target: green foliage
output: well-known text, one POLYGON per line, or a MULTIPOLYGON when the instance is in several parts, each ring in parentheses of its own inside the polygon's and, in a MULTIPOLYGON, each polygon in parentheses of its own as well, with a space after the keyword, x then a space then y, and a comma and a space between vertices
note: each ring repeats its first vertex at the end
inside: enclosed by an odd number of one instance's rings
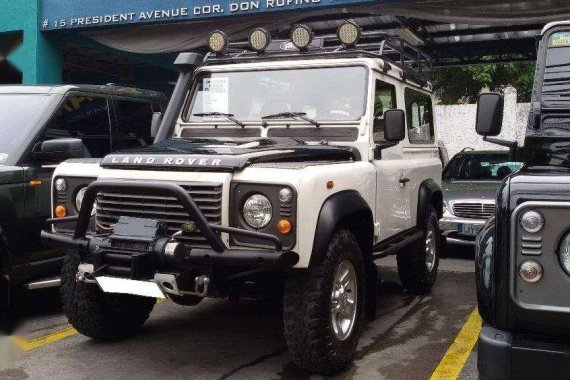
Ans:
POLYGON ((438 94, 442 104, 475 103, 480 92, 484 89, 488 89, 492 91, 500 91, 509 85, 517 89, 518 102, 529 102, 531 96, 535 67, 534 63, 511 63, 507 64, 485 64, 473 66, 461 66, 437 69, 436 74, 436 78, 438 86, 438 94))

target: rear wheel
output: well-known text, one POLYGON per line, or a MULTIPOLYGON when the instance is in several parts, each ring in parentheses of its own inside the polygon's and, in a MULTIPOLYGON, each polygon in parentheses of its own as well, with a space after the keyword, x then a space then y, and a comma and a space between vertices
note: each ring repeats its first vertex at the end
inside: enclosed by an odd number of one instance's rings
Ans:
POLYGON ((363 262, 359 246, 353 234, 347 230, 340 230, 333 237, 329 245, 326 256, 322 263, 310 267, 307 273, 290 273, 286 282, 284 302, 284 324, 286 341, 297 365, 313 372, 325 374, 334 374, 344 369, 351 363, 358 341, 363 320, 365 279, 363 262))
POLYGON ((409 248, 397 254, 398 273, 403 286, 410 292, 416 294, 424 294, 429 293, 436 280, 439 263, 439 258, 441 246, 440 240, 441 236, 439 231, 437 214, 434 208, 430 206, 424 224, 425 226, 423 239, 420 239, 409 248))
POLYGON ((64 310, 69 321, 78 332, 91 338, 103 340, 110 340, 126 338, 136 334, 148 318, 156 302, 157 299, 130 295, 103 293, 96 284, 75 281, 80 261, 76 256, 67 255, 62 272, 62 278, 61 293, 64 310))

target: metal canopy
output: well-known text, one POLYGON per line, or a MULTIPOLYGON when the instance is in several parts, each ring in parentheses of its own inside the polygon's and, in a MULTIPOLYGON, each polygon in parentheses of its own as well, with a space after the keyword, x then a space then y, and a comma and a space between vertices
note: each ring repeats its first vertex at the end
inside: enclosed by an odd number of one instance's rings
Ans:
POLYGON ((356 22, 367 30, 380 30, 400 37, 424 50, 434 58, 434 65, 439 67, 485 63, 500 63, 526 61, 534 61, 536 57, 536 39, 545 23, 517 25, 473 25, 462 23, 446 23, 399 16, 374 16, 359 14, 345 14, 341 15, 307 18, 299 21, 311 27, 317 34, 324 34, 334 32, 340 23, 348 18, 356 22))
MULTIPOLYGON (((190 14, 187 21, 166 20, 144 25, 104 25, 92 26, 73 24, 73 18, 82 15, 82 5, 91 0, 64 0, 66 7, 60 9, 71 15, 65 26, 76 29, 83 35, 111 48, 141 54, 169 53, 193 50, 203 50, 208 34, 218 28, 227 31, 233 41, 244 41, 253 27, 263 27, 271 31, 276 37, 287 38, 291 26, 297 23, 305 23, 319 35, 334 33, 341 22, 348 19, 354 20, 367 31, 377 31, 397 36, 422 49, 433 57, 435 66, 464 65, 497 62, 531 61, 535 59, 536 37, 545 23, 570 19, 570 2, 566 0, 388 0, 336 0, 330 3, 323 0, 265 0, 260 3, 281 1, 285 4, 293 4, 288 11, 285 7, 280 13, 264 8, 251 13, 243 12, 228 15, 201 17, 190 14)), ((217 1, 230 7, 234 0, 197 0, 195 5, 205 2, 213 6, 217 1)), ((110 0, 99 0, 101 4, 111 7, 126 7, 127 2, 114 2, 110 0)), ((43 14, 50 10, 49 4, 60 4, 61 0, 44 0, 43 14)), ((55 30, 49 25, 53 17, 43 21, 46 31, 55 30)), ((181 0, 161 0, 165 8, 181 0)))

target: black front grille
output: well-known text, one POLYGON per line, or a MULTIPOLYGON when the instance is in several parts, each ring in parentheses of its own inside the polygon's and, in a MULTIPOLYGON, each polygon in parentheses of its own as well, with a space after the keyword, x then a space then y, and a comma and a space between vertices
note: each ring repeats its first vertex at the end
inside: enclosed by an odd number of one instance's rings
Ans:
POLYGON ((466 203, 457 202, 452 205, 454 214, 459 217, 477 219, 487 219, 491 217, 494 213, 495 209, 495 203, 490 203, 474 202, 466 203))
MULTIPOLYGON (((174 233, 180 231, 181 225, 190 221, 188 214, 174 197, 154 193, 150 194, 115 192, 100 192, 97 197, 96 218, 98 226, 105 230, 117 222, 120 216, 125 216, 157 220, 167 224, 169 233, 174 233)), ((221 224, 222 202, 222 184, 218 185, 202 185, 182 186, 191 196, 210 223, 221 224)), ((205 248, 209 247, 200 231, 184 234, 178 237, 185 240, 195 247, 205 248)))

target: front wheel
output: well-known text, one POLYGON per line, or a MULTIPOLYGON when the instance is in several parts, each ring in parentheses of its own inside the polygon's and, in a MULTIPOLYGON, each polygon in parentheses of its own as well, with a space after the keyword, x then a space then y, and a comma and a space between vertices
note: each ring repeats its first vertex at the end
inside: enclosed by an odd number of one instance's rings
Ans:
POLYGON ((438 219, 437 214, 434 208, 430 206, 424 225, 423 238, 414 243, 411 247, 400 252, 397 256, 398 273, 403 286, 410 292, 416 294, 425 294, 429 293, 436 280, 439 263, 441 245, 440 241, 441 237, 438 225, 438 219))
POLYGON ((312 372, 324 374, 334 374, 346 368, 351 362, 357 346, 363 319, 365 279, 363 262, 359 246, 354 235, 349 230, 338 230, 330 243, 325 258, 320 264, 311 266, 307 272, 289 274, 286 281, 284 301, 284 325, 286 341, 297 365, 312 372))
POLYGON ((77 282, 76 276, 80 259, 70 255, 66 257, 62 273, 61 295, 65 313, 69 321, 76 330, 82 334, 95 339, 106 340, 112 340, 126 338, 136 334, 148 318, 156 302, 156 298, 151 298, 121 294, 110 294, 102 292, 96 284, 77 282))

